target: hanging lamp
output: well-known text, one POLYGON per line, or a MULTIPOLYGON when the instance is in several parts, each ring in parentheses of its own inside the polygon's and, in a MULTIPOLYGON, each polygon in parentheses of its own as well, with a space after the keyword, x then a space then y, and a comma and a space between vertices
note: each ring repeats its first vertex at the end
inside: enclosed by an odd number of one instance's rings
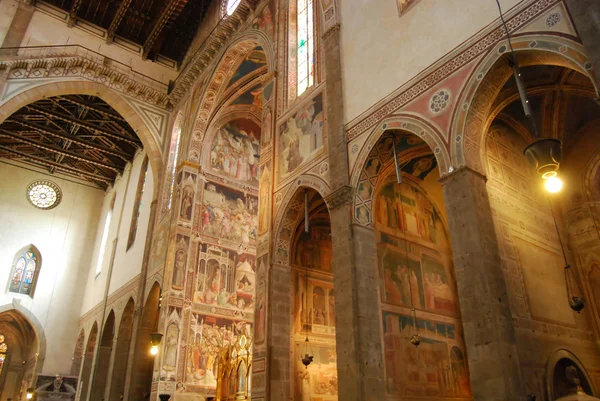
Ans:
MULTIPOLYGON (((304 355, 301 360, 306 369, 313 361, 313 357, 308 336, 308 272, 308 263, 305 263, 305 323, 306 333, 304 351, 305 351, 304 355)), ((308 207, 308 191, 309 190, 305 189, 304 196, 305 203, 304 230, 304 234, 308 237, 309 232, 308 207)))
MULTIPOLYGON (((409 283, 409 296, 411 304, 411 312, 413 320, 413 324, 415 332, 411 337, 410 341, 416 348, 420 345, 422 340, 417 323, 416 312, 413 301, 412 292, 412 287, 409 283)), ((405 215, 404 212, 404 208, 402 198, 402 190, 401 183, 402 185, 401 167, 400 167, 397 153, 395 137, 393 135, 392 140, 393 153, 395 166, 397 181, 399 187, 400 195, 400 204, 402 219, 405 215)), ((406 268, 409 269, 409 260, 408 251, 407 232, 406 227, 403 227, 404 240, 405 252, 405 258, 406 268)))

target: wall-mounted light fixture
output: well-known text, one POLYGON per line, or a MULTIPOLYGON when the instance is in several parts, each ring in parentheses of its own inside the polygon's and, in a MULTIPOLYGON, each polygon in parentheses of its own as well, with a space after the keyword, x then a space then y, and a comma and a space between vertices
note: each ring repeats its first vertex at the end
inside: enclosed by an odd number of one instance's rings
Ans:
POLYGON ((151 343, 150 354, 154 356, 158 354, 159 350, 159 348, 163 334, 156 332, 150 335, 151 339, 151 343))

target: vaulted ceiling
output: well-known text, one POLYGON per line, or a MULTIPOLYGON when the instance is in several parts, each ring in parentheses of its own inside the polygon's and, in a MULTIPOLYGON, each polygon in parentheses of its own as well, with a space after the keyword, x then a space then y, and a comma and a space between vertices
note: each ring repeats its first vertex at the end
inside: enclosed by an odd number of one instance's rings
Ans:
POLYGON ((15 160, 46 169, 50 173, 60 173, 89 181, 99 188, 106 189, 124 169, 127 163, 132 160, 136 151, 143 146, 135 132, 124 119, 111 107, 98 97, 83 95, 67 95, 43 99, 21 108, 0 125, 0 158, 15 160))
POLYGON ((143 56, 153 59, 159 54, 179 62, 183 60, 188 49, 210 4, 217 0, 46 0, 46 2, 69 13, 69 23, 73 24, 79 19, 99 26, 107 31, 107 40, 111 42, 118 36, 143 47, 143 56))

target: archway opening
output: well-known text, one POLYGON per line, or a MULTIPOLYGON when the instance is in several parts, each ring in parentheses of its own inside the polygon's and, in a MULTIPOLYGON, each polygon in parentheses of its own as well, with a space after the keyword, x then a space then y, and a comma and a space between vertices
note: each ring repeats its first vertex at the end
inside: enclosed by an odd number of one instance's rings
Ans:
POLYGON ((5 400, 9 398, 16 399, 23 399, 27 388, 34 386, 34 378, 36 371, 39 348, 39 342, 35 331, 28 319, 19 312, 15 310, 11 310, 0 313, 0 358, 2 361, 0 364, 0 399, 5 400))
POLYGON ((90 381, 92 368, 94 360, 94 356, 96 348, 98 335, 98 326, 97 322, 94 322, 89 335, 85 350, 78 387, 80 395, 80 400, 87 400, 87 396, 91 385, 90 381))
POLYGON ((80 372, 84 357, 85 349, 85 330, 82 328, 76 342, 74 354, 71 367, 70 376, 78 376, 80 372))
POLYGON ((308 210, 308 233, 304 213, 300 213, 294 229, 291 244, 292 294, 293 316, 291 332, 293 339, 292 343, 294 374, 294 400, 298 401, 320 397, 324 400, 337 400, 338 390, 335 311, 334 270, 332 263, 332 245, 330 216, 326 203, 319 193, 312 189, 299 188, 296 196, 308 210), (306 368, 301 361, 307 354, 313 357, 312 363, 306 368), (303 200, 308 198, 308 204, 303 200))
POLYGON ((114 355, 114 361, 110 386, 110 390, 109 399, 120 399, 124 398, 125 385, 125 381, 127 374, 127 369, 129 362, 129 353, 133 327, 133 319, 135 304, 131 297, 127 303, 123 312, 119 325, 116 341, 116 345, 114 355))
POLYGON ((400 130, 387 130, 381 137, 370 152, 360 176, 355 199, 355 220, 374 229, 377 249, 377 264, 379 276, 379 290, 383 336, 386 391, 391 397, 430 396, 446 398, 470 398, 471 393, 463 334, 443 196, 437 160, 431 149, 423 139, 409 132, 400 130), (417 347, 414 342, 415 337, 421 339, 417 347))
POLYGON ((136 358, 133 373, 132 386, 130 398, 134 400, 139 399, 146 399, 151 392, 152 379, 155 359, 156 357, 150 354, 150 335, 157 331, 159 318, 159 305, 161 293, 160 285, 155 281, 149 293, 143 311, 140 328, 138 332, 138 339, 136 342, 136 358))
POLYGON ((111 310, 106 319, 98 348, 96 360, 95 369, 90 397, 90 401, 101 401, 107 398, 108 390, 107 388, 109 371, 115 331, 115 315, 113 310, 111 310))

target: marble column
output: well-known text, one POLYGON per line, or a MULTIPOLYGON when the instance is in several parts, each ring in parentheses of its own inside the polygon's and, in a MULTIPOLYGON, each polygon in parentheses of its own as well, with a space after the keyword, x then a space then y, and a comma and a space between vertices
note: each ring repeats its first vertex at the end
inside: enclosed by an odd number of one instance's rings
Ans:
POLYGON ((486 185, 486 177, 469 168, 463 167, 440 180, 443 187, 462 319, 473 395, 474 400, 498 401, 519 400, 525 397, 518 360, 514 326, 511 316, 506 284, 503 272, 486 185))

